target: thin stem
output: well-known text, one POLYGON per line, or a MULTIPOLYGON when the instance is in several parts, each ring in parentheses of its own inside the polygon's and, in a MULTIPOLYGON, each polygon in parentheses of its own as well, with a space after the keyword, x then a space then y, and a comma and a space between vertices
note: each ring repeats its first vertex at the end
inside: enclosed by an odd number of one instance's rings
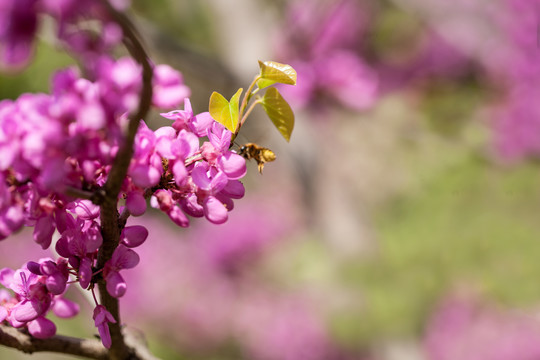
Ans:
POLYGON ((239 128, 243 125, 250 113, 252 112, 256 105, 262 103, 262 100, 260 99, 256 99, 258 100, 251 104, 251 105, 246 112, 242 118, 239 124, 239 128))
POLYGON ((67 187, 65 191, 66 195, 81 199, 87 199, 89 200, 94 198, 95 197, 94 193, 86 191, 72 187, 67 187))
POLYGON ((98 303, 99 304, 96 297, 95 292, 93 287, 92 286, 91 292, 93 299, 97 307, 98 303))
POLYGON ((198 153, 186 159, 184 164, 186 167, 198 161, 203 159, 203 155, 200 153, 198 153))
MULTIPOLYGON (((252 82, 244 95, 240 108, 239 112, 239 116, 242 117, 244 112, 251 97, 253 89, 256 85, 257 81, 260 79, 260 75, 257 75, 252 82)), ((241 123, 238 127, 237 132, 236 130, 235 134, 236 136, 241 126, 241 123)))

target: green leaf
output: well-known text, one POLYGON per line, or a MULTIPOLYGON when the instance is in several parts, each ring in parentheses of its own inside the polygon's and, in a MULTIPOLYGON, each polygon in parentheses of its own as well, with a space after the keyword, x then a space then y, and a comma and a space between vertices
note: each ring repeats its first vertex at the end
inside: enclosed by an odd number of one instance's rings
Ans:
POLYGON ((284 138, 288 141, 290 141, 290 137, 294 127, 294 114, 291 108, 276 88, 269 88, 264 96, 262 100, 262 105, 267 114, 275 126, 284 138))
POLYGON ((222 124, 229 130, 234 133, 236 132, 238 126, 239 118, 239 99, 243 90, 241 87, 232 97, 229 103, 225 97, 219 93, 213 92, 210 98, 209 107, 209 112, 212 117, 218 122, 222 124))
POLYGON ((289 65, 271 61, 267 61, 263 62, 259 61, 260 71, 260 78, 257 82, 257 86, 262 89, 262 88, 278 83, 286 84, 291 85, 296 85, 297 78, 297 74, 293 67, 289 65))

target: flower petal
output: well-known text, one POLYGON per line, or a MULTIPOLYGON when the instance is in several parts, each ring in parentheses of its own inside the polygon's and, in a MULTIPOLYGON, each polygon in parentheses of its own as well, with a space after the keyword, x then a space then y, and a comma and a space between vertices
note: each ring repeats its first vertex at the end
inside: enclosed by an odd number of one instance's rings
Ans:
POLYGON ((134 216, 140 216, 144 214, 147 206, 146 201, 143 194, 137 191, 132 191, 127 194, 126 201, 126 206, 130 213, 134 216))
POLYGON ((113 271, 108 274, 105 279, 107 283, 106 288, 110 295, 116 298, 122 297, 125 293, 127 289, 127 285, 120 273, 116 271, 113 271))
POLYGON ((229 151, 224 154, 220 158, 218 162, 219 166, 229 179, 238 179, 242 177, 246 174, 246 163, 245 159, 241 156, 235 153, 229 151))
POLYGON ((52 309, 53 313, 57 316, 63 318, 69 318, 74 316, 78 314, 80 310, 79 305, 67 299, 61 297, 57 297, 54 302, 52 309))
POLYGON ((27 326, 29 333, 34 337, 40 339, 46 339, 51 337, 56 334, 56 327, 54 323, 50 320, 44 317, 39 317, 34 320, 29 322, 27 326))
POLYGON ((129 226, 124 228, 121 235, 121 243, 130 248, 136 247, 140 245, 147 239, 148 235, 148 231, 144 226, 139 225, 129 226))
POLYGON ((211 222, 215 224, 222 224, 227 220, 228 216, 228 211, 226 207, 218 200, 212 196, 208 196, 203 203, 204 213, 206 218, 211 222))

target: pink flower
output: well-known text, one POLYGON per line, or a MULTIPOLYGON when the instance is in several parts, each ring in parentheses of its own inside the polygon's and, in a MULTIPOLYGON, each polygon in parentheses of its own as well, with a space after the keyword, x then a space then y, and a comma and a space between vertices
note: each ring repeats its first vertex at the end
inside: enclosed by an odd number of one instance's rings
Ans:
POLYGON ((0 65, 4 65, 8 67, 20 67, 25 65, 28 61, 33 51, 33 43, 37 28, 37 11, 36 0, 0 0, 0 65))
POLYGON ((116 321, 112 315, 107 311, 105 307, 101 305, 97 305, 93 313, 93 318, 103 344, 107 348, 111 348, 112 342, 109 330, 108 323, 116 323, 116 321))
POLYGON ((103 275, 107 283, 107 290, 109 294, 117 298, 122 296, 126 293, 127 286, 123 278, 120 274, 120 271, 124 269, 129 269, 135 267, 139 262, 139 257, 136 252, 121 244, 115 249, 115 250, 110 260, 105 265, 103 271, 103 275))
POLYGON ((197 185, 200 190, 198 194, 199 201, 202 202, 205 217, 213 223, 218 224, 224 223, 228 217, 228 211, 224 204, 215 197, 227 185, 228 179, 224 172, 216 172, 208 169, 203 165, 195 167, 192 173, 194 183, 197 185))
POLYGON ((128 226, 124 228, 121 234, 120 238, 120 242, 129 248, 139 247, 147 238, 149 233, 145 226, 137 225, 133 226, 128 226))
POLYGON ((27 323, 27 327, 30 334, 34 337, 41 339, 46 339, 51 337, 56 334, 56 327, 54 323, 50 320, 42 316, 41 316, 27 323))
POLYGON ((190 90, 183 82, 182 74, 168 65, 159 65, 154 68, 153 86, 154 90, 152 99, 153 105, 159 108, 163 108, 168 109, 176 107, 180 105, 181 101, 187 99, 190 95, 190 90))
POLYGON ((206 112, 196 115, 194 115, 190 101, 187 97, 184 101, 184 110, 176 110, 166 113, 161 113, 160 115, 166 118, 174 121, 172 127, 178 131, 183 129, 190 130, 199 137, 206 136, 206 133, 214 121, 211 117, 208 112, 206 112))

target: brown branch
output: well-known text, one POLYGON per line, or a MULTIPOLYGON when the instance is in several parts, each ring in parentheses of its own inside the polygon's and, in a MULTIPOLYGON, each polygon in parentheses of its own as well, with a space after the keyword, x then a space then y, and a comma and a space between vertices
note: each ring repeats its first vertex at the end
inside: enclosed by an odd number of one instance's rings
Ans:
MULTIPOLYGON (((119 242, 119 236, 122 229, 119 225, 119 215, 117 209, 118 196, 132 157, 134 140, 140 122, 147 114, 151 104, 152 94, 152 69, 146 53, 131 21, 123 14, 115 10, 107 1, 103 0, 102 2, 115 22, 121 26, 124 36, 124 43, 131 55, 143 68, 143 86, 141 91, 138 110, 135 114, 131 114, 125 139, 114 161, 106 183, 104 186, 105 196, 100 206, 101 231, 104 241, 98 255, 97 266, 100 270, 111 257, 119 242)), ((112 342, 110 350, 110 358, 121 360, 131 358, 138 358, 126 344, 121 329, 121 322, 118 301, 107 292, 105 280, 101 279, 98 283, 101 305, 102 303, 118 322, 109 325, 112 342)))
MULTIPOLYGON (((13 348, 28 354, 32 354, 38 352, 50 352, 74 355, 88 358, 102 360, 109 359, 108 349, 105 348, 99 340, 89 339, 83 339, 60 335, 56 335, 47 339, 37 339, 22 330, 14 328, 4 324, 0 324, 0 344, 8 347, 13 348)), ((149 351, 145 340, 143 337, 132 330, 123 329, 123 333, 127 342, 134 350, 133 358, 147 360, 158 360, 149 351)))
POLYGON ((0 344, 19 350, 25 353, 31 354, 35 352, 52 352, 75 355, 95 359, 109 359, 108 351, 98 340, 74 338, 66 336, 56 335, 48 339, 37 339, 15 328, 0 323, 0 344))

